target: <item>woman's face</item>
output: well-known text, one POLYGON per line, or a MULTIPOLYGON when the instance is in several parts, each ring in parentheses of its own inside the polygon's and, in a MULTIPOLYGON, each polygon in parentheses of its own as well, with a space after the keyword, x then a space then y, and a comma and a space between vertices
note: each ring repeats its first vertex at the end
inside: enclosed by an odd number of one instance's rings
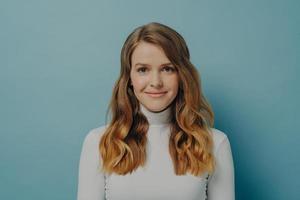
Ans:
POLYGON ((133 52, 131 59, 132 64, 130 73, 131 83, 133 87, 134 93, 140 103, 149 110, 153 112, 159 112, 163 110, 169 106, 175 98, 177 94, 179 82, 178 77, 178 73, 175 67, 169 60, 166 56, 162 48, 153 44, 145 42, 140 42, 137 46, 133 52))

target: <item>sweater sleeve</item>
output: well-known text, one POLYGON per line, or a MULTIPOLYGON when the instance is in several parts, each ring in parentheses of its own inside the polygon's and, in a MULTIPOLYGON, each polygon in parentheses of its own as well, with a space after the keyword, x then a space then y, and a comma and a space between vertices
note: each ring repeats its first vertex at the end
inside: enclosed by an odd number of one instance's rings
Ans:
POLYGON ((98 132, 92 129, 85 138, 82 147, 79 164, 78 183, 77 200, 105 200, 105 183, 104 174, 100 170, 100 158, 98 150, 98 145, 100 137, 98 132))
POLYGON ((225 137, 220 144, 218 150, 217 148, 216 157, 216 168, 214 172, 210 178, 208 184, 208 200, 233 200, 235 199, 235 195, 234 172, 234 167, 230 143, 226 135, 225 136, 225 137))

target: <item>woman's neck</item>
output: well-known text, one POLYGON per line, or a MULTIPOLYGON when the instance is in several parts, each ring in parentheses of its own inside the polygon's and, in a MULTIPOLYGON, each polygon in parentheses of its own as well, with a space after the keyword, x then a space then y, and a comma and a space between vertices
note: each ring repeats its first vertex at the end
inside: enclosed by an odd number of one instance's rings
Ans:
POLYGON ((162 111, 158 112, 154 112, 147 109, 144 105, 140 103, 140 111, 144 114, 148 121, 149 125, 162 125, 170 123, 171 117, 171 106, 170 106, 162 111))

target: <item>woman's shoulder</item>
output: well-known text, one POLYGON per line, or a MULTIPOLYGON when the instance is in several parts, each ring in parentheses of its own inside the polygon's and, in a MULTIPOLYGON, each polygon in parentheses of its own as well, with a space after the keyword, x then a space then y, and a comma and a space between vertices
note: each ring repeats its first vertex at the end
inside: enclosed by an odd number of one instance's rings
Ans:
POLYGON ((212 135, 214 146, 214 152, 218 152, 217 151, 219 147, 223 142, 227 142, 227 141, 229 142, 227 134, 220 130, 215 128, 210 128, 212 135))
POLYGON ((94 135, 98 136, 103 134, 105 130, 108 126, 109 125, 103 125, 98 127, 97 127, 90 130, 88 134, 89 135, 94 135))
POLYGON ((85 137, 84 142, 84 143, 89 144, 94 143, 99 141, 101 136, 103 135, 108 125, 103 125, 101 126, 100 126, 96 128, 94 128, 89 131, 88 132, 85 137))

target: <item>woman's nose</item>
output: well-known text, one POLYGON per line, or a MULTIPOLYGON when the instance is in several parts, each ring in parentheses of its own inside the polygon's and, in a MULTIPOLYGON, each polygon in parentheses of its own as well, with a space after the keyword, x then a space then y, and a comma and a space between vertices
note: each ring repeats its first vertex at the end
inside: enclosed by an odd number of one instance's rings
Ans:
POLYGON ((153 87, 157 87, 158 88, 163 86, 163 83, 161 78, 159 74, 157 73, 153 73, 150 81, 151 83, 149 84, 153 87))

